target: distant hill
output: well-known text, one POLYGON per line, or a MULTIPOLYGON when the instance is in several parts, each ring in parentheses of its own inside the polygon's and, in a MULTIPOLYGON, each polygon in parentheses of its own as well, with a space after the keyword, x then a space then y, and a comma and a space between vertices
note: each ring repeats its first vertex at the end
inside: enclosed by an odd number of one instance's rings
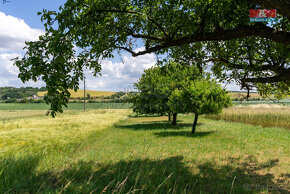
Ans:
MULTIPOLYGON (((88 93, 90 96, 91 97, 107 97, 112 95, 116 93, 117 92, 103 91, 87 90, 86 91, 86 97, 88 93)), ((72 91, 74 90, 69 90, 71 94, 71 98, 79 98, 84 97, 84 90, 79 90, 76 92, 72 91)), ((37 92, 37 95, 41 97, 42 97, 48 92, 46 91, 42 92, 37 92)))

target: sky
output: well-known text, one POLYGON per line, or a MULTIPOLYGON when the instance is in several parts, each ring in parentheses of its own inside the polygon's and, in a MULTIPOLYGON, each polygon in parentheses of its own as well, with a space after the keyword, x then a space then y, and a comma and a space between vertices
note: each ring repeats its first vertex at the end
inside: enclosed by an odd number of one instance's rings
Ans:
MULTIPOLYGON (((25 46, 25 41, 30 41, 37 40, 38 36, 44 33, 44 28, 39 16, 36 13, 45 9, 57 11, 59 7, 65 3, 65 0, 11 0, 3 5, 1 0, 0 5, 0 87, 4 87, 8 86, 19 87, 25 86, 40 87, 45 86, 45 83, 40 80, 36 82, 30 81, 26 83, 22 83, 18 76, 19 71, 17 67, 13 66, 12 58, 21 57, 24 55, 23 47, 25 46)), ((144 70, 144 69, 152 67, 156 63, 157 59, 154 54, 148 54, 137 57, 133 57, 127 53, 121 53, 122 61, 118 55, 115 59, 107 59, 102 64, 101 76, 97 77, 93 77, 89 71, 86 71, 86 89, 92 90, 109 91, 118 91, 131 90, 133 89, 133 85, 141 76, 144 70)), ((239 90, 239 87, 234 84, 230 84, 226 86, 230 90, 239 90)), ((80 89, 83 89, 83 83, 80 81, 80 89)))

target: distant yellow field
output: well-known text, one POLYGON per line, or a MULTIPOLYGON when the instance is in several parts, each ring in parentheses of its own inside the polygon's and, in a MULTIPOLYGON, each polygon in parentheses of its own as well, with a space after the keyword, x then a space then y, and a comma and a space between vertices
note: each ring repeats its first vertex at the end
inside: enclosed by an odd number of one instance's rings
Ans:
MULTIPOLYGON (((230 95, 232 99, 238 98, 242 98, 242 97, 247 95, 247 93, 245 92, 240 92, 238 93, 234 92, 230 92, 230 95)), ((263 98, 257 93, 250 93, 250 99, 253 98, 263 98)))
MULTIPOLYGON (((86 94, 90 94, 91 97, 105 97, 110 96, 116 92, 102 91, 86 90, 86 94)), ((72 90, 70 90, 71 96, 71 98, 76 98, 85 96, 84 95, 84 90, 79 90, 76 92, 75 92, 72 90)), ((48 92, 44 91, 46 92, 38 92, 37 95, 41 97, 42 97, 48 92)))

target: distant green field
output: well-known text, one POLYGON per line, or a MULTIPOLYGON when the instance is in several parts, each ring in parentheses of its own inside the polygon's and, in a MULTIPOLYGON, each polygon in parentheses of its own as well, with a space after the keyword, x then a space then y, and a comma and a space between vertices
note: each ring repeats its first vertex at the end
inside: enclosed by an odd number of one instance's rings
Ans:
MULTIPOLYGON (((26 104, 18 103, 0 103, 0 110, 48 110, 50 106, 44 103, 24 103, 26 104)), ((131 107, 131 104, 129 103, 87 103, 86 106, 87 109, 127 109, 131 107)), ((68 108, 64 110, 83 110, 84 106, 83 108, 84 104, 82 103, 70 103, 68 106, 68 108)))

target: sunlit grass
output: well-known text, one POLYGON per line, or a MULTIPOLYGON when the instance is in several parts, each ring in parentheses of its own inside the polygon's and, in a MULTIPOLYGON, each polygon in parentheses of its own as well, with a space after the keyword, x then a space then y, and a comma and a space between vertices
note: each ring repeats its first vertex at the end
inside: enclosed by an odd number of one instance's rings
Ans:
POLYGON ((276 192, 285 193, 290 191, 287 182, 289 173, 290 151, 288 144, 290 139, 290 131, 279 128, 266 128, 238 123, 232 123, 200 118, 196 134, 192 136, 190 132, 194 115, 178 115, 178 125, 174 126, 167 122, 167 117, 126 117, 132 112, 129 110, 94 110, 86 112, 68 112, 54 119, 47 117, 20 118, 10 120, 1 129, 5 138, 0 140, 8 148, 0 156, 0 194, 8 191, 15 193, 99 193, 103 192, 112 193, 259 193, 276 192), (21 145, 21 141, 27 141, 26 145, 21 145))
POLYGON ((22 111, 22 116, 20 112, 13 116, 20 119, 4 120, 6 118, 11 118, 11 114, 4 116, 2 111, 0 111, 0 119, 3 119, 0 125, 0 155, 7 154, 14 152, 21 151, 21 149, 27 149, 32 151, 42 149, 47 149, 53 147, 58 147, 60 152, 63 149, 67 149, 66 144, 77 144, 82 138, 86 138, 91 133, 101 130, 115 122, 126 117, 128 110, 105 110, 99 109, 97 110, 92 110, 84 112, 80 112, 72 111, 60 114, 55 118, 48 116, 44 116, 43 112, 29 111, 22 111), (37 115, 39 117, 29 117, 37 115))
POLYGON ((260 125, 266 127, 283 127, 289 129, 290 129, 290 106, 277 105, 259 104, 260 105, 238 106, 232 107, 224 110, 222 114, 216 115, 208 115, 205 117, 218 120, 224 120, 228 121, 245 123, 255 125, 260 125))
POLYGON ((5 121, 13 119, 22 118, 29 118, 35 116, 44 116, 46 113, 46 111, 42 110, 3 110, 1 111, 0 112, 0 122, 5 123, 5 121))

